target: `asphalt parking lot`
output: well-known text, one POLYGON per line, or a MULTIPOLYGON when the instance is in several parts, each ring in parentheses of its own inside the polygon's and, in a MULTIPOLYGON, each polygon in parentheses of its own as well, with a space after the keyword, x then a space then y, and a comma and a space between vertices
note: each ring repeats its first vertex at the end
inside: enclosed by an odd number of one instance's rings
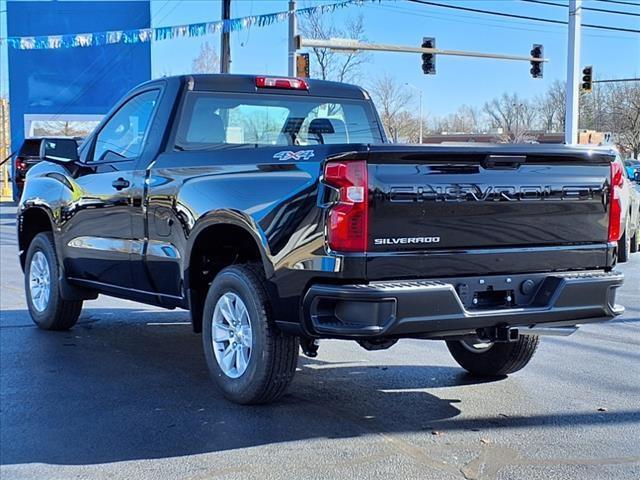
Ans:
POLYGON ((0 300, 0 475, 1 479, 208 479, 212 478, 239 479, 358 479, 640 479, 640 253, 620 267, 627 279, 617 298, 628 309, 620 321, 584 327, 571 337, 545 337, 530 366, 508 378, 484 383, 468 375, 453 362, 442 342, 402 341, 388 351, 367 352, 354 343, 324 341, 316 360, 300 356, 299 370, 286 396, 275 405, 243 408, 224 401, 208 378, 198 335, 192 334, 186 312, 161 310, 104 297, 86 303, 79 325, 69 332, 42 332, 33 325, 26 310, 15 235, 15 207, 0 206, 1 257, 0 300))

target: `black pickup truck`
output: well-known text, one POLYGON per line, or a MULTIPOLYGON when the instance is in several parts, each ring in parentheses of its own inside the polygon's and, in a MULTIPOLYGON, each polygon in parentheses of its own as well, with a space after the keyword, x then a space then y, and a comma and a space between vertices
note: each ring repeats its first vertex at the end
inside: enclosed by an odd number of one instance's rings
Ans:
POLYGON ((19 249, 30 315, 39 327, 52 330, 71 329, 80 315, 83 301, 105 294, 169 308, 189 308, 194 330, 202 333, 204 352, 213 378, 226 397, 240 403, 264 403, 281 395, 294 376, 299 349, 315 357, 320 338, 354 340, 369 350, 390 348, 400 338, 445 340, 456 362, 474 374, 500 376, 515 372, 530 362, 541 334, 569 334, 580 324, 610 320, 623 311, 614 298, 623 277, 614 270, 623 217, 620 206, 621 174, 615 151, 567 146, 515 145, 389 145, 369 94, 359 87, 323 81, 257 76, 205 75, 167 78, 143 84, 128 94, 71 156, 63 140, 43 143, 40 163, 30 168, 18 212, 19 249))

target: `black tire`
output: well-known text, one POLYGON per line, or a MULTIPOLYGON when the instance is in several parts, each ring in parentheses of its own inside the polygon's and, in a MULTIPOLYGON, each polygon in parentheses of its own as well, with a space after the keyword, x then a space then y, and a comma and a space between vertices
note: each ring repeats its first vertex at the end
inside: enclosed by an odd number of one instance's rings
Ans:
POLYGON ((82 301, 69 301, 62 298, 60 290, 60 269, 51 231, 37 234, 28 247, 25 264, 25 290, 28 308, 32 319, 39 328, 46 330, 68 330, 75 325, 80 315, 83 303, 82 301), (48 299, 44 308, 37 308, 32 297, 32 291, 30 284, 33 257, 39 252, 43 255, 49 269, 50 285, 48 299))
POLYGON ((630 250, 631 253, 637 253, 640 249, 640 226, 636 231, 634 235, 631 239, 630 250))
POLYGON ((486 350, 472 351, 471 347, 465 346, 462 341, 447 341, 447 347, 458 364, 471 373, 480 376, 504 376, 518 371, 528 364, 535 352, 539 343, 539 338, 535 335, 521 335, 517 342, 501 343, 494 343, 486 350))
POLYGON ((631 240, 628 235, 627 228, 625 228, 624 232, 618 242, 618 263, 623 263, 628 261, 631 251, 631 240))
POLYGON ((203 347, 208 367, 213 380, 227 399, 240 404, 261 404, 271 402, 282 395, 292 380, 296 370, 298 357, 299 341, 297 337, 286 335, 279 331, 273 321, 270 304, 266 292, 264 275, 261 268, 253 265, 235 265, 224 269, 216 276, 209 289, 206 299, 203 314, 203 347), (252 332, 251 351, 245 371, 236 379, 224 373, 216 358, 212 333, 213 329, 212 324, 216 305, 221 297, 227 293, 237 294, 246 307, 252 332))

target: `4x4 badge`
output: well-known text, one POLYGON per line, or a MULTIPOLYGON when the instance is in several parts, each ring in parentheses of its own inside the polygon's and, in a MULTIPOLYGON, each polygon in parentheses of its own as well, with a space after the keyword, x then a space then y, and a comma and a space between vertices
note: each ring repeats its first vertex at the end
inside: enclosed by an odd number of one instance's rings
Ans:
POLYGON ((307 160, 314 157, 314 150, 301 150, 299 151, 281 151, 274 154, 273 158, 283 161, 292 160, 296 161, 301 160, 307 160))

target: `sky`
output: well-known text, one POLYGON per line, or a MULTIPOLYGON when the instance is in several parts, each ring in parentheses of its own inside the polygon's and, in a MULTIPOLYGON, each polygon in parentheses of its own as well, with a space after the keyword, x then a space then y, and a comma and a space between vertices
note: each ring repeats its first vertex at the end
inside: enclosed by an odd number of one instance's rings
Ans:
MULTIPOLYGON (((508 90, 529 99, 544 91, 555 79, 565 80, 567 65, 567 27, 457 11, 398 0, 367 3, 342 9, 330 16, 338 26, 351 16, 363 15, 369 42, 420 46, 423 36, 435 37, 439 48, 523 55, 528 55, 533 43, 543 43, 545 56, 551 60, 544 67, 544 79, 531 79, 528 62, 520 62, 452 57, 437 57, 437 75, 422 75, 420 57, 416 54, 374 52, 361 80, 365 87, 374 78, 386 72, 396 77, 401 85, 407 82, 422 90, 425 110, 434 115, 444 115, 454 111, 462 104, 479 105, 508 90)), ((593 65, 596 78, 640 77, 640 34, 616 32, 583 28, 581 65, 593 65)), ((287 42, 288 26, 282 23, 232 34, 232 73, 286 74, 287 42)), ((186 1, 160 0, 152 2, 152 18, 160 25, 220 19, 220 2, 213 0, 186 1)), ((189 70, 193 57, 198 53, 202 39, 181 39, 154 44, 152 60, 154 73, 158 75, 167 70, 177 73, 189 70)), ((450 4, 544 18, 566 20, 569 9, 514 0, 439 0, 450 4)), ((232 17, 286 10, 288 0, 232 0, 232 17)), ((583 23, 640 29, 640 17, 584 11, 583 23)), ((587 0, 584 6, 640 13, 640 0, 637 7, 587 0)), ((299 7, 311 6, 321 2, 300 0, 299 7)), ((219 50, 219 38, 208 38, 209 42, 219 50)), ((553 0, 566 5, 568 1, 553 0)))
MULTIPOLYGON (((566 75, 567 29, 566 25, 557 25, 457 11, 399 0, 382 0, 344 8, 330 15, 330 19, 338 25, 358 15, 363 15, 367 38, 370 42, 420 46, 423 36, 435 37, 438 48, 521 55, 528 55, 533 43, 543 44, 545 57, 550 60, 544 67, 544 79, 532 79, 529 73, 530 63, 442 56, 436 59, 437 75, 422 75, 420 57, 416 54, 373 52, 359 82, 366 87, 378 76, 388 73, 396 77, 400 85, 408 83, 423 91, 425 111, 432 115, 447 115, 463 104, 479 106, 504 92, 516 93, 527 99, 541 93, 555 80, 564 80, 566 75)), ((596 79, 640 77, 640 34, 582 28, 581 65, 593 65, 596 79)), ((232 73, 263 73, 283 76, 287 70, 287 42, 288 26, 286 22, 233 33, 231 39, 232 73)), ((219 36, 166 40, 152 44, 152 76, 190 72, 192 59, 197 56, 202 43, 207 41, 219 51, 219 36)), ((218 20, 221 13, 221 0, 151 0, 152 27, 218 20)), ((441 3, 550 19, 567 20, 567 8, 513 0, 436 0, 441 3)), ((236 17, 287 10, 288 0, 232 0, 232 17, 236 17)), ((640 29, 640 17, 589 11, 583 11, 583 23, 640 29)), ((626 5, 596 0, 584 0, 584 6, 636 13, 640 14, 640 0, 625 0, 638 6, 626 5)), ((6 91, 6 49, 0 52, 1 88, 6 91)), ((0 36, 7 36, 4 21, 5 0, 0 0, 0 36)), ((300 8, 321 3, 333 3, 339 0, 297 0, 300 8)), ((565 6, 568 0, 551 0, 565 6)))

